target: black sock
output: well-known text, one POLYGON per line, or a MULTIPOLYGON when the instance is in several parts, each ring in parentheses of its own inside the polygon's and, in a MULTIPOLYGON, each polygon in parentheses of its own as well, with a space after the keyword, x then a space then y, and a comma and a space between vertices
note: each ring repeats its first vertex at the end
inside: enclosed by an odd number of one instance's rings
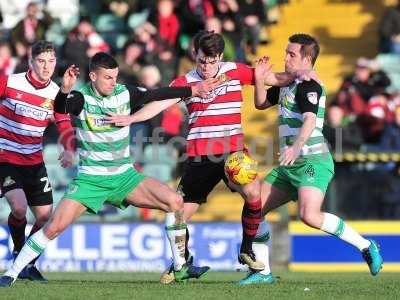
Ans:
POLYGON ((27 222, 26 217, 22 218, 23 219, 18 219, 11 213, 10 212, 8 219, 8 224, 11 236, 14 244, 14 248, 13 251, 20 252, 25 242, 25 230, 27 222))

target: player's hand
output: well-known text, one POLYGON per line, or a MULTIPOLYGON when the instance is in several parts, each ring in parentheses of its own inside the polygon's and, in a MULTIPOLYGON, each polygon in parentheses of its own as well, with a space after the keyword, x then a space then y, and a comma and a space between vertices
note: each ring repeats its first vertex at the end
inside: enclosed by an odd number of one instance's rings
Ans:
POLYGON ((268 58, 266 55, 255 61, 255 79, 256 81, 260 80, 264 81, 272 72, 272 68, 273 66, 270 62, 269 56, 268 58))
POLYGON ((60 161, 60 165, 64 168, 68 168, 74 165, 75 161, 75 154, 73 151, 65 150, 59 155, 58 160, 60 161))
POLYGON ((317 71, 311 70, 297 70, 295 74, 296 78, 297 78, 303 81, 303 80, 306 81, 314 80, 320 84, 321 84, 321 82, 316 72, 317 71))
POLYGON ((192 86, 192 96, 197 96, 203 98, 207 98, 207 97, 211 91, 215 89, 216 87, 222 83, 222 78, 221 80, 218 76, 217 78, 210 78, 203 81, 199 82, 192 86))
POLYGON ((63 76, 62 84, 61 87, 61 91, 64 93, 70 93, 70 92, 75 84, 79 75, 79 67, 75 66, 76 65, 72 65, 68 67, 63 76))
POLYGON ((108 116, 105 117, 106 123, 109 124, 114 124, 115 126, 122 127, 129 126, 130 124, 135 122, 135 118, 134 115, 119 115, 112 113, 108 113, 108 116))
POLYGON ((299 156, 300 154, 300 150, 302 150, 297 148, 299 147, 292 146, 287 148, 281 154, 279 158, 279 162, 281 166, 284 166, 293 165, 293 164, 299 156))

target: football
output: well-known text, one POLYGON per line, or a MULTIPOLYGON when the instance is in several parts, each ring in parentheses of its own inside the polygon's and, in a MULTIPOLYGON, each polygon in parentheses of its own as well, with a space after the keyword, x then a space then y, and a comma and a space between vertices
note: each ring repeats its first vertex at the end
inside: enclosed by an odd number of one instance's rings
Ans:
POLYGON ((224 171, 229 180, 236 184, 242 185, 250 183, 256 178, 257 174, 257 161, 253 160, 247 153, 239 151, 241 152, 235 152, 229 155, 225 162, 224 171))

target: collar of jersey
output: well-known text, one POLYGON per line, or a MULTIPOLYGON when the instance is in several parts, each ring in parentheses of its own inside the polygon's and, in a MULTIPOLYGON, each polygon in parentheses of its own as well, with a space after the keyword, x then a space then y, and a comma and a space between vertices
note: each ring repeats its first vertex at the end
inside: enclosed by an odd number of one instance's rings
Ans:
MULTIPOLYGON (((88 91, 90 95, 91 96, 97 100, 109 99, 110 97, 114 96, 114 90, 113 93, 111 95, 107 96, 101 96, 97 95, 91 83, 89 83, 88 86, 88 91)), ((115 88, 114 89, 115 91, 115 88)))

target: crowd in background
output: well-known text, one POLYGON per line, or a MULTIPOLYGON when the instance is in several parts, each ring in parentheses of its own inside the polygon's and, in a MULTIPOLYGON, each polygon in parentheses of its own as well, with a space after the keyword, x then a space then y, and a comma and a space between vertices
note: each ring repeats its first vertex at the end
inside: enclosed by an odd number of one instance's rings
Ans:
MULTIPOLYGON (((70 0, 66 1, 52 0, 24 0, 14 1, 0 0, 0 74, 8 75, 26 71, 28 67, 28 58, 31 45, 38 40, 45 39, 53 42, 57 49, 57 68, 54 80, 58 83, 67 65, 76 64, 81 70, 80 82, 76 88, 83 84, 88 78, 89 59, 96 53, 100 51, 108 52, 115 56, 119 64, 119 82, 138 85, 150 89, 168 85, 176 76, 185 73, 194 67, 194 61, 191 51, 191 38, 200 30, 205 29, 223 34, 226 46, 225 60, 247 63, 255 56, 259 43, 268 43, 268 26, 278 23, 279 13, 279 6, 289 2, 285 0, 103 0, 70 0)), ((162 138, 164 142, 175 136, 186 136, 185 108, 181 105, 175 105, 151 120, 132 125, 131 131, 133 150, 138 169, 165 181, 170 180, 180 172, 170 152, 166 162, 154 162, 146 146, 154 128, 163 128, 162 138)), ((47 166, 56 200, 61 196, 65 188, 67 173, 59 171, 56 161, 47 166), (58 170, 52 170, 54 164, 58 170)), ((52 161, 57 149, 53 146, 57 141, 57 134, 55 128, 49 127, 45 136, 45 159, 52 161)), ((173 152, 184 152, 184 144, 175 142, 173 152)), ((106 207, 105 211, 107 215, 114 208, 106 207)), ((142 211, 142 217, 146 218, 147 211, 142 211)))
MULTIPOLYGON (((212 30, 223 35, 226 46, 224 54, 225 60, 247 63, 253 59, 260 43, 269 43, 268 28, 279 21, 279 7, 289 2, 284 0, 138 0, 71 0, 67 1, 49 0, 24 0, 14 1, 0 0, 0 74, 9 74, 27 71, 30 47, 36 40, 45 39, 54 42, 57 48, 58 64, 55 81, 58 81, 66 66, 76 63, 81 69, 81 85, 87 80, 89 58, 100 50, 114 54, 120 66, 119 82, 139 85, 149 89, 167 85, 178 75, 189 71, 194 65, 190 44, 192 36, 201 29, 212 30)), ((398 5, 387 9, 379 23, 379 54, 375 59, 359 58, 356 63, 354 72, 345 77, 339 89, 330 100, 327 110, 327 120, 324 133, 333 150, 348 151, 400 151, 400 34, 400 0, 398 5), (338 129, 340 129, 341 143, 337 145, 338 129)), ((177 135, 186 136, 185 109, 178 104, 152 120, 132 125, 132 145, 140 145, 142 154, 154 127, 164 128, 164 142, 177 135), (143 139, 138 141, 138 131, 143 139)), ((50 129, 46 142, 56 142, 57 134, 50 129)), ((175 151, 184 151, 181 144, 175 151)), ((392 166, 390 172, 398 169, 392 166)), ((400 203, 400 190, 397 195, 400 203)))
MULTIPOLYGON (((98 50, 114 54, 120 66, 119 82, 139 85, 149 89, 167 85, 178 75, 189 71, 194 65, 190 44, 193 35, 203 29, 212 30, 222 34, 226 43, 225 60, 241 62, 247 62, 256 52, 259 44, 268 42, 268 26, 277 23, 279 15, 279 6, 289 1, 281 0, 150 0, 146 1, 132 0, 74 0, 68 1, 46 0, 29 1, 25 0, 13 1, 0 0, 1 21, 0 42, 0 74, 6 75, 25 71, 28 66, 28 54, 31 46, 36 40, 45 39, 52 41, 57 46, 58 64, 55 81, 59 78, 67 66, 73 64, 78 65, 81 71, 80 85, 88 79, 88 61, 98 50)), ((133 132, 142 130, 145 137, 155 127, 164 127, 167 136, 184 135, 185 130, 184 117, 185 110, 175 107, 164 112, 161 118, 135 125, 133 132)))

